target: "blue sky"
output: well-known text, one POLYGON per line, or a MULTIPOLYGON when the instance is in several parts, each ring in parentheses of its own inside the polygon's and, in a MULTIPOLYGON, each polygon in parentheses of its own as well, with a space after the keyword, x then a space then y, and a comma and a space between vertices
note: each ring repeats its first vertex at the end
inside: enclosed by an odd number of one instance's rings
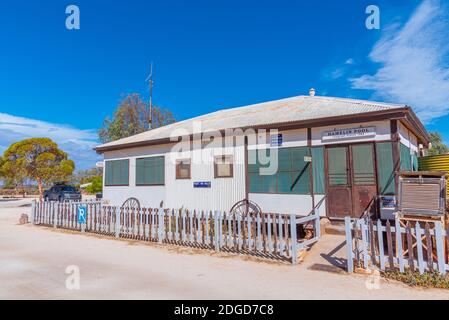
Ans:
POLYGON ((78 168, 93 167, 98 157, 90 149, 97 144, 97 130, 106 116, 111 115, 123 95, 136 92, 148 97, 146 79, 150 63, 154 60, 154 103, 172 110, 178 120, 222 109, 303 94, 315 86, 318 95, 336 96, 402 103, 412 105, 430 130, 440 130, 448 143, 449 129, 446 125, 449 111, 449 1, 428 0, 354 1, 235 1, 231 0, 171 1, 18 1, 0 2, 0 38, 2 42, 0 53, 0 152, 16 140, 33 136, 49 136, 58 142, 76 162, 78 168), (381 9, 381 30, 369 30, 365 27, 366 7, 373 3, 381 9), (66 7, 71 4, 79 6, 81 14, 81 30, 65 29, 66 7))

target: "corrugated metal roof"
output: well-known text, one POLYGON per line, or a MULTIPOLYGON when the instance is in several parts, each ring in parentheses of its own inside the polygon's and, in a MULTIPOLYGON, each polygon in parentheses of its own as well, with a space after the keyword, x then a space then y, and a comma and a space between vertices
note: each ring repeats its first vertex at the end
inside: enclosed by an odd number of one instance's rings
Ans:
POLYGON ((196 120, 201 122, 201 132, 258 126, 318 119, 338 116, 351 115, 402 108, 406 105, 392 104, 343 98, 310 96, 298 96, 294 97, 236 108, 222 110, 155 129, 146 132, 98 146, 98 148, 114 147, 127 144, 148 141, 166 139, 170 137, 174 130, 183 130, 184 134, 189 134, 193 133, 193 124, 196 120))

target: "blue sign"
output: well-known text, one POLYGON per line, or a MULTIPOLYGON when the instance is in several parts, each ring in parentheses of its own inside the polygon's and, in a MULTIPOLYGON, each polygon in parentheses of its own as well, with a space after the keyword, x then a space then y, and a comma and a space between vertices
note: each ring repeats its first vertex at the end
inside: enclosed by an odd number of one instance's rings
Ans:
POLYGON ((194 188, 211 188, 211 182, 194 182, 194 188))
POLYGON ((283 142, 283 136, 282 134, 279 134, 275 135, 271 135, 270 140, 270 146, 273 147, 277 147, 282 146, 283 142))
POLYGON ((77 210, 77 219, 78 223, 82 224, 86 224, 87 218, 87 206, 85 205, 81 205, 83 206, 79 206, 77 210))

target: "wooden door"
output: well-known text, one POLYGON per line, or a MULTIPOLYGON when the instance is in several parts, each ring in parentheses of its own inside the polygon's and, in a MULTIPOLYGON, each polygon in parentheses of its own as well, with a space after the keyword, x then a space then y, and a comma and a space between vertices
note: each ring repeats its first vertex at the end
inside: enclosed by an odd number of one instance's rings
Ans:
MULTIPOLYGON (((352 186, 353 190, 352 194, 353 200, 353 217, 360 218, 368 208, 374 198, 377 194, 377 188, 375 164, 374 148, 374 144, 361 144, 359 145, 352 145, 351 148, 352 186)), ((375 210, 375 206, 373 206, 369 209, 375 210)))
POLYGON ((343 218, 347 216, 353 216, 353 208, 350 164, 349 159, 349 148, 346 146, 342 147, 326 147, 326 154, 327 180, 327 196, 328 216, 332 218, 343 218))

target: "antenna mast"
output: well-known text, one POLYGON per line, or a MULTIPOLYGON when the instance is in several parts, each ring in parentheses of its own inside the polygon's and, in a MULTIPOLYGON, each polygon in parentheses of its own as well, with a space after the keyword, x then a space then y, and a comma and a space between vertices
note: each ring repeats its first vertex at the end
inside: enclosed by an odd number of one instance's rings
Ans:
POLYGON ((147 79, 149 82, 149 89, 150 93, 149 98, 149 111, 150 115, 149 124, 149 128, 151 131, 153 124, 153 106, 152 102, 153 86, 153 62, 151 62, 150 73, 148 78, 147 79))

